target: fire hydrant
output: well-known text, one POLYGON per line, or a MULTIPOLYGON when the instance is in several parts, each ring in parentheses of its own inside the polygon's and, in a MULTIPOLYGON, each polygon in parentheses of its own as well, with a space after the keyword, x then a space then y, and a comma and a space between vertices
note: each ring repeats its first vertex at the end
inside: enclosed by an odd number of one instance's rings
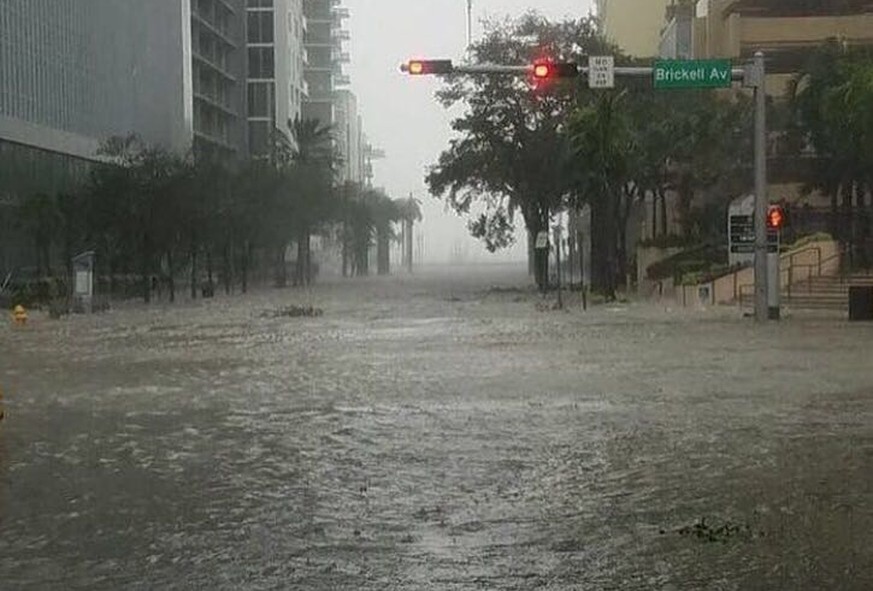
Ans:
POLYGON ((18 325, 25 325, 28 319, 28 315, 26 309, 21 305, 16 305, 13 311, 13 318, 14 322, 18 325))

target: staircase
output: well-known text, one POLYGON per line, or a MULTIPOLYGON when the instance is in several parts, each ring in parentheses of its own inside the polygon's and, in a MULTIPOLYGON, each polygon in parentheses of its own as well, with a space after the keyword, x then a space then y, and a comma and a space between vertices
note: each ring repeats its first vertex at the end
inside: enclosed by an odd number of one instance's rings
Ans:
MULTIPOLYGON (((873 286, 873 272, 869 272, 845 276, 814 276, 782 289, 781 303, 784 307, 796 309, 843 311, 848 312, 849 304, 849 287, 854 286, 873 286)), ((754 293, 744 292, 740 298, 741 307, 754 307, 754 293)))

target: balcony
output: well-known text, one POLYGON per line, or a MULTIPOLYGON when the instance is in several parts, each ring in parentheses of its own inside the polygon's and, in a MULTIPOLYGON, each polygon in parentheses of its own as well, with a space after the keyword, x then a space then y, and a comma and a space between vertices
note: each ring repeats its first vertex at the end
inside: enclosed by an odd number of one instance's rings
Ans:
POLYGON ((221 112, 228 117, 235 118, 239 117, 237 113, 227 106, 218 102, 215 98, 203 93, 204 92, 195 90, 193 94, 195 99, 217 111, 221 112))
POLYGON ((209 68, 221 76, 228 81, 235 84, 238 80, 226 70, 217 64, 207 58, 196 52, 192 52, 192 57, 194 61, 203 65, 209 68))
POLYGON ((228 32, 220 30, 213 24, 207 20, 197 12, 192 12, 191 19, 208 32, 232 48, 237 48, 237 43, 232 39, 230 37, 228 32))

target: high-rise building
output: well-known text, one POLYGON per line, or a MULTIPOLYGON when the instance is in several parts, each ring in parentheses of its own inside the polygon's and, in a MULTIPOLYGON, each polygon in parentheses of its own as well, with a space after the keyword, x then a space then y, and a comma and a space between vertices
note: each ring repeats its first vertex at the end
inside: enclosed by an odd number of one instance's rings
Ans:
POLYGON ((635 57, 652 57, 658 55, 660 41, 666 7, 676 0, 596 0, 597 14, 603 31, 608 40, 616 44, 626 53, 635 57))
POLYGON ((334 129, 334 134, 337 150, 342 156, 340 164, 340 181, 349 181, 363 183, 364 179, 363 162, 363 135, 361 127, 361 119, 358 113, 357 97, 351 91, 342 89, 335 92, 334 111, 335 118, 334 129))
POLYGON ((197 157, 215 157, 223 159, 244 157, 246 151, 245 90, 246 65, 244 48, 246 35, 244 18, 245 0, 191 0, 191 47, 193 94, 193 147, 197 157))
POLYGON ((251 154, 262 154, 270 148, 271 138, 274 130, 291 137, 290 122, 301 116, 306 90, 304 74, 305 60, 305 49, 303 43, 306 27, 303 11, 302 0, 247 0, 247 55, 248 61, 247 96, 248 143, 251 154))
POLYGON ((318 120, 327 125, 335 124, 335 91, 338 87, 347 86, 350 81, 343 71, 343 64, 349 61, 348 54, 344 52, 343 42, 349 38, 349 33, 342 28, 344 19, 348 18, 350 12, 341 6, 341 0, 304 0, 304 12, 308 26, 305 38, 305 46, 308 59, 305 72, 309 94, 303 108, 304 118, 318 120))
POLYGON ((183 0, 156 2, 119 2, 112 0, 54 0, 50 1, 4 0, 0 16, 0 141, 81 158, 93 158, 100 141, 109 136, 137 132, 148 142, 174 149, 186 149, 190 144, 193 125, 190 47, 189 4, 183 0))

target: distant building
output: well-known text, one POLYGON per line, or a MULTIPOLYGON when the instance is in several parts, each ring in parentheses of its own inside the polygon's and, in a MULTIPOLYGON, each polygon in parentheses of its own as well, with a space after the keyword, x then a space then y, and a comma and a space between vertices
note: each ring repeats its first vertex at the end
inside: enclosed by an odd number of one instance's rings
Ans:
POLYGON ((359 115, 356 96, 350 90, 339 90, 335 92, 334 111, 335 118, 334 129, 334 136, 338 152, 343 156, 340 165, 340 177, 343 182, 347 181, 363 183, 365 179, 364 170, 364 153, 362 123, 359 115))
POLYGON ((343 21, 350 16, 347 8, 341 6, 342 0, 303 0, 305 14, 308 26, 305 39, 305 46, 308 59, 305 71, 308 93, 303 109, 303 118, 315 119, 332 128, 335 142, 342 163, 341 168, 341 179, 360 182, 364 180, 363 134, 355 95, 344 88, 351 83, 343 68, 350 60, 350 56, 344 49, 344 42, 349 39, 349 32, 343 28, 343 21))
POLYGON ((597 14, 605 36, 628 54, 635 57, 652 57, 658 55, 665 10, 675 0, 596 0, 597 14))

